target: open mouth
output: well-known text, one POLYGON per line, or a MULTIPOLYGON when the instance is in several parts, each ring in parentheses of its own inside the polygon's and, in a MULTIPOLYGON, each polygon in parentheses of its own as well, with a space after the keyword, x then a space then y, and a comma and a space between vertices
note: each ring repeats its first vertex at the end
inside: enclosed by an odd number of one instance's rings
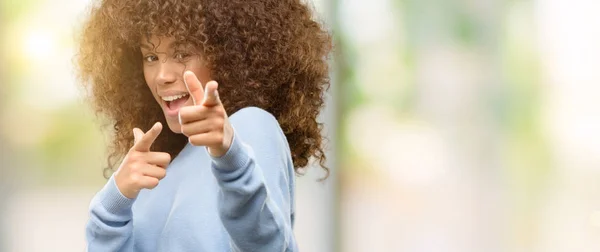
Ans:
POLYGON ((187 102, 189 98, 189 94, 182 94, 180 95, 173 96, 167 97, 162 97, 162 98, 165 102, 166 106, 169 111, 174 112, 178 111, 187 102))

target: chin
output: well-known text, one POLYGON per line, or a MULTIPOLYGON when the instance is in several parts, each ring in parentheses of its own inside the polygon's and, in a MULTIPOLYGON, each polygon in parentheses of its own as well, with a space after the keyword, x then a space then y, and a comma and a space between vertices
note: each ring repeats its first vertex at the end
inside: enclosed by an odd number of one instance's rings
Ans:
POLYGON ((177 134, 181 134, 181 126, 178 121, 168 120, 167 118, 167 123, 169 128, 172 132, 177 134))

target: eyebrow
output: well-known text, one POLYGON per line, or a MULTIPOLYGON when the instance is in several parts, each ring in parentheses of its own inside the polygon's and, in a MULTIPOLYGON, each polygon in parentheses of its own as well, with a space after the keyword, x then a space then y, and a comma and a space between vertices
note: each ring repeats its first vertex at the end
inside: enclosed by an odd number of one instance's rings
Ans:
MULTIPOLYGON (((149 45, 145 43, 140 43, 140 47, 148 50, 152 50, 153 48, 149 45)), ((173 42, 171 42, 168 46, 169 49, 172 49, 176 47, 177 45, 178 47, 177 43, 173 42)))
POLYGON ((142 48, 150 50, 152 49, 150 46, 144 43, 141 43, 140 46, 142 48))

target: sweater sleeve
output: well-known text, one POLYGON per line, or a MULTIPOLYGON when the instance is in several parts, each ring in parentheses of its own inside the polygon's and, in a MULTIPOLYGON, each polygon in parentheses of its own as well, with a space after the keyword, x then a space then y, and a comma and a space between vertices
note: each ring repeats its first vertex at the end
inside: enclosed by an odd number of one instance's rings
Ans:
POLYGON ((259 108, 249 107, 241 110, 231 116, 230 120, 234 129, 234 135, 232 143, 227 153, 221 157, 212 157, 212 171, 220 186, 219 203, 219 215, 224 226, 231 238, 231 246, 234 251, 297 251, 297 247, 293 232, 294 170, 288 143, 276 119, 269 113, 259 108))
POLYGON ((100 251, 133 251, 133 247, 132 230, 133 226, 132 221, 132 206, 135 200, 123 196, 117 187, 113 177, 111 177, 103 188, 95 196, 92 200, 90 206, 90 216, 86 226, 86 231, 87 251, 91 252, 100 251))

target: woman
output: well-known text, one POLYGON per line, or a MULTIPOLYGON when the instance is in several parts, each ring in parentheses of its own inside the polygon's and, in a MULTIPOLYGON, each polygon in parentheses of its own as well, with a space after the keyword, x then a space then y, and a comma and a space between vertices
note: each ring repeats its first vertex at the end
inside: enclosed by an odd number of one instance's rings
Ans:
POLYGON ((321 124, 315 120, 323 104, 323 94, 329 84, 327 59, 331 46, 330 36, 312 17, 310 9, 298 0, 237 0, 233 1, 187 0, 103 0, 95 3, 83 28, 78 59, 80 77, 98 114, 112 124, 112 139, 107 171, 118 167, 92 201, 86 231, 88 251, 297 251, 297 245, 293 233, 294 213, 294 176, 314 158, 327 170, 320 132, 321 124), (145 133, 139 128, 150 128, 145 133))

